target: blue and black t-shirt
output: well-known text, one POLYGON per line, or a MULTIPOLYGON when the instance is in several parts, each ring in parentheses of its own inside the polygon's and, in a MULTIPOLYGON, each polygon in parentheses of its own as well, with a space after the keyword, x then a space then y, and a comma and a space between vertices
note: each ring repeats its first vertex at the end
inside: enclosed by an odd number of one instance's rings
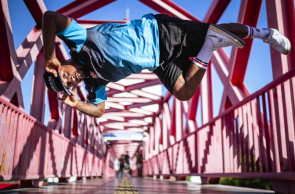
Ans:
POLYGON ((155 70, 159 65, 159 37, 157 21, 151 14, 148 14, 137 20, 132 20, 124 24, 118 23, 106 23, 87 29, 80 25, 74 20, 72 20, 71 24, 63 31, 56 34, 65 42, 65 44, 69 47, 72 58, 89 67, 91 74, 99 83, 99 87, 94 87, 92 92, 95 93, 95 97, 87 100, 94 104, 99 104, 107 99, 105 89, 105 85, 109 82, 115 82, 128 76, 135 73, 140 73, 143 69, 147 69, 151 71, 155 70))

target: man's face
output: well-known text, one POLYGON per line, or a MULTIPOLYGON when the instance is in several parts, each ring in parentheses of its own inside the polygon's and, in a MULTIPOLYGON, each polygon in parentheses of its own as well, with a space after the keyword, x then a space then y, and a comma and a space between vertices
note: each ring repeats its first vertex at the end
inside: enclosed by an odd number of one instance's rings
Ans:
POLYGON ((60 70, 60 75, 63 83, 65 87, 70 88, 73 86, 74 86, 81 82, 85 77, 85 75, 80 65, 72 61, 68 61, 64 63, 63 63, 60 70))

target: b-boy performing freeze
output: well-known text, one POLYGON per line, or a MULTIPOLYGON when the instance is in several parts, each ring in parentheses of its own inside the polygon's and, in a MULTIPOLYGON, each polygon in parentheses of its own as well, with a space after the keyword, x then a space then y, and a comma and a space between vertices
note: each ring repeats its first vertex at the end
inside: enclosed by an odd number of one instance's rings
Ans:
POLYGON ((68 105, 90 116, 99 117, 103 115, 105 109, 106 93, 105 87, 110 82, 115 82, 132 74, 139 73, 144 69, 152 71, 157 75, 165 87, 179 100, 189 100, 195 93, 207 69, 212 53, 222 47, 234 46, 242 49, 246 45, 241 38, 258 38, 269 44, 279 52, 286 55, 291 49, 290 41, 275 29, 268 28, 260 29, 236 23, 214 25, 210 24, 180 19, 161 14, 155 15, 150 14, 144 15, 142 19, 132 20, 126 23, 106 23, 87 29, 78 24, 75 20, 54 12, 48 11, 43 15, 43 35, 45 55, 45 70, 44 79, 47 87, 54 92, 64 91, 63 97, 57 98, 68 105), (61 63, 56 57, 54 41, 56 35, 63 40, 70 50, 71 59, 61 63), (79 101, 77 94, 70 89, 82 81, 85 83, 85 87, 88 93, 87 102, 79 101), (190 61, 190 57, 195 57, 194 61, 190 61))

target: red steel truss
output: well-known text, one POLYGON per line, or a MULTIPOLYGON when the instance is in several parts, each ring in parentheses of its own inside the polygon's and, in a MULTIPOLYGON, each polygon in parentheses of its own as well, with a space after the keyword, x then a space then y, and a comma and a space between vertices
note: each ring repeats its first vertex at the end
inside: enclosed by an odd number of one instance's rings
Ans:
MULTIPOLYGON (((18 48, 14 48, 12 32, 7 0, 0 2, 0 37, 1 43, 0 62, 0 112, 1 116, 0 157, 1 165, 0 172, 2 179, 40 179, 48 177, 89 176, 112 175, 113 160, 128 150, 134 161, 137 150, 144 150, 145 168, 145 175, 172 176, 199 175, 203 177, 219 177, 223 176, 240 177, 276 178, 272 182, 276 189, 289 188, 295 177, 295 172, 294 98, 294 80, 295 52, 293 48, 287 57, 270 48, 271 64, 274 81, 254 94, 250 94, 244 81, 253 40, 249 39, 244 41, 248 44, 242 49, 233 48, 229 57, 223 49, 214 53, 207 72, 201 85, 192 99, 186 102, 180 102, 169 93, 164 97, 149 88, 158 88, 161 84, 156 75, 149 72, 144 72, 138 75, 131 75, 123 81, 107 85, 107 108, 103 117, 104 121, 92 118, 74 110, 57 101, 57 94, 51 92, 46 89, 42 77, 44 71, 43 42, 40 29, 43 14, 47 9, 43 0, 23 0, 35 21, 36 25, 18 48), (103 134, 107 132, 147 132, 147 139, 142 148, 142 142, 132 141, 112 141, 106 146, 103 140, 103 134), (30 115, 25 113, 21 85, 23 78, 34 61, 35 65, 30 115), (220 116, 213 118, 212 66, 213 65, 224 87, 220 108, 220 116), (49 101, 50 119, 48 126, 43 126, 46 100, 47 96, 49 101), (198 123, 196 119, 197 108, 201 106, 202 123, 198 123), (282 186, 282 179, 287 186, 282 186), (154 105, 154 109, 146 109, 154 105)), ((288 37, 294 46, 295 40, 294 0, 266 0, 268 26, 276 28, 288 37)), ((77 0, 56 11, 75 19, 86 27, 108 22, 97 20, 81 20, 80 17, 111 3, 116 0, 77 0)), ((171 0, 138 0, 144 4, 159 12, 184 19, 200 21, 171 0)), ((256 27, 259 18, 262 0, 241 0, 237 22, 256 27)), ((230 0, 214 0, 208 10, 203 22, 217 23, 229 5, 230 0)), ((57 37, 56 42, 57 57, 61 60, 67 59, 68 55, 61 41, 57 37)), ((86 93, 81 85, 75 88, 82 101, 86 99, 86 93)))

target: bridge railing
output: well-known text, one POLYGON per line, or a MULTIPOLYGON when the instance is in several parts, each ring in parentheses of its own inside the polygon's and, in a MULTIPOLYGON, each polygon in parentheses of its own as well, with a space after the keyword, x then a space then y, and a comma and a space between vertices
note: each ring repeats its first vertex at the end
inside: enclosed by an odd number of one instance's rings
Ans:
POLYGON ((0 180, 10 180, 15 179, 19 180, 30 179, 42 179, 52 177, 68 177, 75 176, 79 177, 90 176, 101 176, 104 163, 102 154, 94 146, 88 149, 80 146, 64 136, 57 131, 47 127, 37 120, 12 104, 0 98, 0 180))
MULTIPOLYGON (((294 180, 295 176, 295 118, 295 68, 272 82, 260 90, 254 93, 236 105, 231 107, 209 122, 201 127, 196 129, 185 137, 155 154, 152 146, 147 145, 148 152, 147 159, 144 163, 144 175, 183 176, 189 176, 196 175, 204 177, 225 177, 258 178, 265 178, 283 180, 294 180)), ((193 126, 188 124, 187 128, 193 126)))

